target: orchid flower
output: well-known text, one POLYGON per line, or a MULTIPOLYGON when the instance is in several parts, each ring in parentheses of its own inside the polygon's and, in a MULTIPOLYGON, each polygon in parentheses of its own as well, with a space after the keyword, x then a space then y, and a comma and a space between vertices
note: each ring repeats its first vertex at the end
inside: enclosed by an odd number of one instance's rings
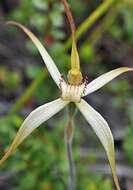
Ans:
POLYGON ((15 25, 23 30, 32 41, 37 48, 51 76, 61 92, 61 96, 57 99, 53 101, 40 106, 31 112, 26 119, 25 119, 17 133, 15 138, 5 154, 0 161, 0 166, 22 142, 27 137, 39 126, 57 113, 71 102, 73 102, 78 109, 92 128, 101 142, 106 152, 111 168, 114 180, 117 190, 120 190, 118 179, 116 173, 115 155, 114 148, 114 142, 112 134, 108 124, 102 116, 82 98, 96 91, 102 87, 116 77, 125 72, 129 71, 133 71, 133 68, 123 67, 118 68, 110 71, 100 76, 89 83, 84 79, 80 70, 80 64, 76 41, 75 25, 68 5, 66 1, 62 0, 63 1, 67 16, 71 27, 72 37, 71 65, 71 68, 68 73, 67 81, 63 78, 56 65, 53 60, 39 40, 32 32, 21 24, 11 21, 10 20, 7 24, 15 25))

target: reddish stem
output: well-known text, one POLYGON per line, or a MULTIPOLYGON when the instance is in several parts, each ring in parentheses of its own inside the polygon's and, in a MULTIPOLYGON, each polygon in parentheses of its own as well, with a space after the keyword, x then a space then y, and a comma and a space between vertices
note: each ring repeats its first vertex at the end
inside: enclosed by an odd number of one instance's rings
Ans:
POLYGON ((72 37, 75 38, 75 34, 76 30, 75 23, 73 18, 72 13, 68 4, 66 0, 62 0, 63 4, 64 4, 65 12, 69 22, 72 34, 72 37))

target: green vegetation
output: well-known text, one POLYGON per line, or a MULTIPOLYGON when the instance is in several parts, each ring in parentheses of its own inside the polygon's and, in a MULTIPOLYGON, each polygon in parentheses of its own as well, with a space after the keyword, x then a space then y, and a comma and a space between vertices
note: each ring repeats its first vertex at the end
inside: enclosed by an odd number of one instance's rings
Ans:
MULTIPOLYGON (((81 61, 81 66, 83 71, 88 77, 89 81, 103 73, 115 68, 125 66, 133 67, 132 61, 133 59, 132 53, 133 37, 133 4, 132 0, 122 0, 86 1, 78 0, 76 4, 71 0, 69 2, 76 22, 77 28, 78 47, 81 61), (95 17, 91 15, 99 14, 95 17)), ((0 156, 2 157, 5 151, 12 140, 25 117, 29 112, 39 105, 58 97, 58 92, 55 85, 49 76, 43 63, 34 46, 20 31, 6 27, 6 35, 4 35, 7 47, 13 49, 14 54, 12 55, 14 63, 9 59, 3 58, 0 53, 0 115, 0 156), (21 63, 19 66, 18 58, 21 63)), ((7 171, 10 174, 11 186, 18 190, 57 190, 66 190, 69 175, 64 138, 64 130, 67 119, 64 113, 65 111, 61 113, 49 120, 33 133, 14 153, 1 168, 0 173, 7 171)), ((41 40, 62 72, 66 74, 70 66, 70 53, 71 41, 69 28, 64 16, 63 7, 59 0, 21 0, 15 7, 11 8, 9 12, 3 13, 5 20, 16 20, 28 26, 41 40)), ((116 150, 120 150, 125 157, 125 162, 133 167, 133 116, 133 96, 132 92, 133 86, 133 75, 125 75, 103 88, 106 97, 102 97, 101 90, 95 98, 93 103, 93 94, 89 100, 91 104, 95 103, 97 110, 101 105, 101 99, 109 97, 111 109, 118 114, 118 119, 115 127, 111 126, 115 135, 115 131, 121 131, 123 135, 120 140, 116 138, 116 150), (117 141, 121 141, 118 147, 117 141), (123 115, 122 120, 119 112, 123 115)), ((95 141, 95 137, 91 132, 86 130, 87 124, 83 122, 79 115, 76 120, 73 148, 73 152, 77 173, 77 190, 112 190, 113 187, 111 178, 104 173, 93 172, 90 166, 95 165, 101 161, 96 154, 89 156, 89 148, 102 151, 101 146, 95 141), (81 155, 80 150, 83 146, 88 147, 88 152, 85 158, 81 155)), ((105 106, 102 111, 106 113, 108 122, 115 120, 114 116, 107 115, 108 111, 105 106)), ((1 35, 0 36, 0 45, 3 43, 1 35)))

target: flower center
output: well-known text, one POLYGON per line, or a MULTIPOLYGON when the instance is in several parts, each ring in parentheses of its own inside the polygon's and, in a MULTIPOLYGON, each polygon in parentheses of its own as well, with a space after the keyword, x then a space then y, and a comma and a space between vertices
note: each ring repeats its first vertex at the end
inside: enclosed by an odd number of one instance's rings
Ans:
POLYGON ((83 83, 80 85, 72 85, 64 81, 66 80, 62 79, 60 84, 61 88, 62 94, 61 96, 63 100, 74 102, 80 102, 80 100, 82 96, 84 93, 85 87, 85 83, 83 83))

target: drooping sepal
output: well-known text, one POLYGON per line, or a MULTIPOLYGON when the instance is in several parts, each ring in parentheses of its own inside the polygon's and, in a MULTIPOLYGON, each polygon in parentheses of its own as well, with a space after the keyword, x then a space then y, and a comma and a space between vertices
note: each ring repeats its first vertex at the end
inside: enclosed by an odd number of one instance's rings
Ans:
POLYGON ((101 142, 106 152, 110 165, 112 171, 113 177, 117 190, 120 190, 120 188, 117 175, 116 174, 115 154, 114 149, 114 142, 112 134, 108 124, 102 116, 88 104, 85 100, 81 99, 80 103, 76 103, 77 106, 83 115, 94 131, 101 142))
POLYGON ((15 138, 5 154, 0 161, 0 165, 4 163, 6 160, 12 153, 22 142, 25 138, 31 134, 33 130, 34 130, 38 127, 44 122, 50 118, 57 113, 70 102, 66 101, 64 101, 60 98, 56 100, 45 104, 39 107, 30 113, 28 117, 25 119, 17 133, 15 138))

